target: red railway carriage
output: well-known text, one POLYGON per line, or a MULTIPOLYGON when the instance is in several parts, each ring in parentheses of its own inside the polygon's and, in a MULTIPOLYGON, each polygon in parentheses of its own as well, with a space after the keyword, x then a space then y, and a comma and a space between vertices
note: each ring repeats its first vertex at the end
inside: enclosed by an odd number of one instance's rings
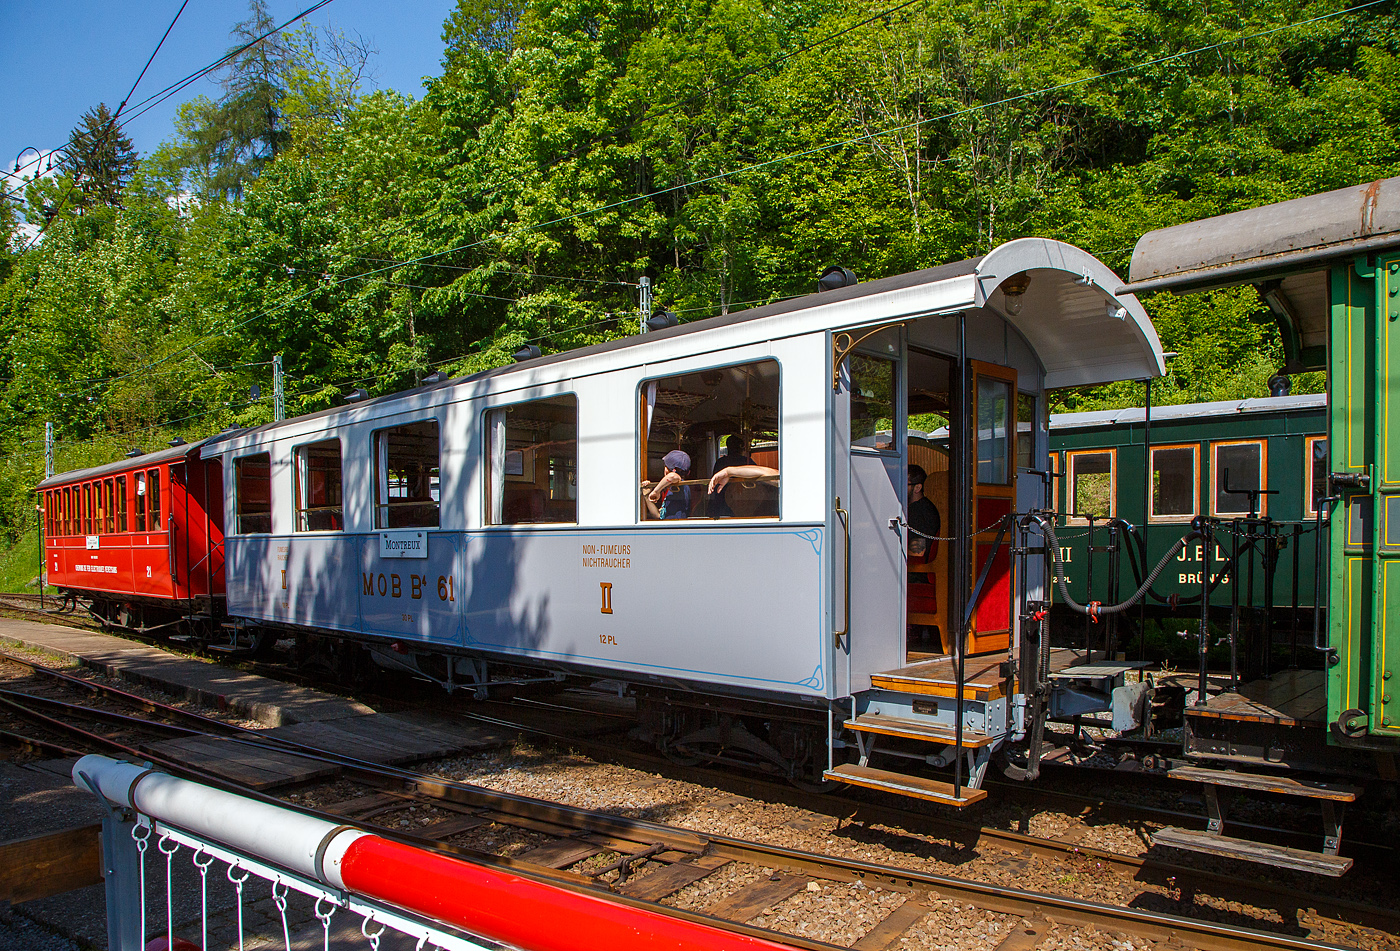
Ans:
POLYGON ((202 441, 129 458, 103 466, 52 476, 37 487, 43 506, 48 583, 90 603, 90 610, 106 624, 144 633, 204 633, 224 614, 223 492, 220 460, 201 459, 202 441))

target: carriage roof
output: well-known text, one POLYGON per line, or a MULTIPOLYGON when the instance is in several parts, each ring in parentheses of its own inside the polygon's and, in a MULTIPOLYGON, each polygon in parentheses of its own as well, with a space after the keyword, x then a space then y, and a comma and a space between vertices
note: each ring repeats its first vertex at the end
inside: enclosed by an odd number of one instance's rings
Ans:
MULTIPOLYGON (((1302 394, 1286 396, 1186 404, 1154 406, 1152 410, 1152 423, 1206 418, 1235 417, 1260 414, 1297 412, 1323 410, 1326 406, 1326 394, 1302 394)), ((1101 426, 1117 426, 1143 424, 1145 420, 1145 409, 1141 407, 1113 410, 1052 414, 1050 421, 1050 430, 1079 429, 1101 426)))

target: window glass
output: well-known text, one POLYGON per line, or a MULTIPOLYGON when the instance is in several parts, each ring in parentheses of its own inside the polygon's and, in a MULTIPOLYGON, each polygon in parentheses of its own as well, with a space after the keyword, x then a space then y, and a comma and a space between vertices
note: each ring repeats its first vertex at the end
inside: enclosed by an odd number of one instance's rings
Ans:
POLYGON ((85 483, 83 486, 83 518, 84 534, 89 535, 93 534, 93 487, 92 483, 85 483))
POLYGON ((1152 449, 1153 473, 1152 517, 1161 519, 1174 518, 1188 518, 1196 515, 1197 485, 1197 449, 1193 447, 1169 447, 1152 449))
POLYGON ((376 472, 376 527, 382 529, 406 527, 435 527, 439 525, 440 484, 440 446, 438 421, 428 420, 375 432, 376 472))
POLYGON ((61 533, 65 535, 73 534, 71 530, 71 513, 72 495, 70 487, 64 487, 62 491, 61 533))
POLYGON ((148 469, 147 473, 148 495, 148 518, 150 531, 160 531, 165 527, 162 518, 160 469, 148 469))
POLYGON ((116 531, 120 533, 128 532, 127 507, 127 481, 125 476, 120 476, 115 479, 116 491, 115 503, 116 523, 116 531))
POLYGON ((487 524, 504 525, 528 523, 572 523, 577 521, 577 501, 571 480, 575 475, 577 456, 577 397, 571 394, 487 410, 489 473, 487 508, 487 524))
POLYGON ((116 532, 116 526, 115 509, 116 511, 114 480, 109 478, 104 481, 103 486, 104 502, 104 518, 105 532, 109 534, 116 532))
POLYGON ((271 469, 269 452, 245 457, 235 460, 235 494, 237 530, 240 534, 271 533, 271 469))
POLYGON ((977 479, 980 484, 1006 485, 1010 483, 1012 474, 1008 466, 1011 436, 1012 391, 1010 382, 980 374, 977 378, 977 479))
POLYGON ((146 507, 147 503, 146 492, 146 474, 138 471, 135 475, 135 531, 144 533, 147 529, 146 507))
POLYGON ((1328 496, 1328 479, 1329 471, 1328 442, 1325 437, 1311 437, 1306 442, 1307 453, 1305 464, 1309 473, 1308 496, 1308 515, 1316 515, 1319 500, 1328 496))
POLYGON ((1115 512, 1113 495, 1114 477, 1114 454, 1109 451, 1068 453, 1070 492, 1068 503, 1070 516, 1078 518, 1084 518, 1091 515, 1096 518, 1112 518, 1115 512))
POLYGON ((850 383, 850 434, 852 447, 881 450, 895 450, 893 428, 894 402, 896 391, 895 363, 889 359, 853 353, 847 360, 850 383))
POLYGON ((1016 464, 1018 469, 1025 470, 1033 467, 1032 453, 1034 444, 1034 436, 1036 397, 1030 394, 1018 394, 1017 403, 1018 410, 1017 416, 1016 464))
MULTIPOLYGON (((1250 496, 1247 491, 1263 489, 1262 472, 1263 444, 1258 442, 1215 445, 1215 515, 1250 515, 1250 496)), ((1259 496, 1259 510, 1254 514, 1263 514, 1264 496, 1259 496)))
POLYGON ((647 381, 641 386, 640 488, 638 498, 638 518, 645 520, 671 520, 691 518, 776 518, 779 514, 779 413, 780 373, 777 361, 764 360, 647 381), (719 470, 726 470, 723 487, 713 495, 708 492, 709 481, 719 470), (688 471, 676 467, 682 453, 689 462, 688 471))
POLYGON ((342 459, 339 439, 331 439, 299 447, 294 450, 297 474, 296 511, 296 531, 323 531, 342 530, 344 526, 342 499, 342 459))

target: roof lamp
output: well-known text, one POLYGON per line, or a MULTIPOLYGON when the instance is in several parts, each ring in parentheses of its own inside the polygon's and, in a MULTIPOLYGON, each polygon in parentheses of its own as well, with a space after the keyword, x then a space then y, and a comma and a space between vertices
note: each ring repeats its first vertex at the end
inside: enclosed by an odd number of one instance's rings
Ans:
POLYGON ((1031 277, 1028 272, 1023 271, 1012 275, 1002 282, 1000 286, 1004 297, 1006 311, 1011 315, 1017 315, 1021 312, 1024 296, 1031 282, 1031 277))

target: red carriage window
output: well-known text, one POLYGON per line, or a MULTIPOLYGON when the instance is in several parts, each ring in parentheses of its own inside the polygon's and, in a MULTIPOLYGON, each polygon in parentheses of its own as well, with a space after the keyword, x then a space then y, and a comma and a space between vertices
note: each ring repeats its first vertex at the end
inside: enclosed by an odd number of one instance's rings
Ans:
POLYGON ((146 505, 146 474, 138 471, 135 475, 135 489, 134 512, 135 525, 134 530, 138 532, 145 532, 147 528, 146 505))
POLYGON ((63 535, 68 535, 72 534, 71 527, 72 493, 70 487, 65 487, 62 491, 62 510, 61 514, 62 522, 61 531, 63 535))
POLYGON ((269 453, 262 453, 235 460, 235 493, 237 531, 241 534, 271 533, 271 470, 269 453))
POLYGON ((161 531, 163 527, 161 515, 161 500, 160 481, 161 469, 149 469, 147 473, 147 485, 149 524, 149 531, 161 531))
POLYGON ((120 533, 128 532, 127 507, 127 481, 125 476, 120 476, 115 479, 116 492, 115 499, 116 531, 120 533))
POLYGON ((44 529, 46 539, 53 536, 53 518, 52 514, 53 502, 53 490, 47 490, 43 493, 44 529))
POLYGON ((91 483, 83 484, 82 515, 83 533, 89 535, 93 534, 93 487, 91 483))
POLYGON ((114 480, 109 478, 104 481, 103 488, 103 493, 104 504, 103 508, 105 532, 109 534, 116 532, 115 505, 115 491, 114 480))

